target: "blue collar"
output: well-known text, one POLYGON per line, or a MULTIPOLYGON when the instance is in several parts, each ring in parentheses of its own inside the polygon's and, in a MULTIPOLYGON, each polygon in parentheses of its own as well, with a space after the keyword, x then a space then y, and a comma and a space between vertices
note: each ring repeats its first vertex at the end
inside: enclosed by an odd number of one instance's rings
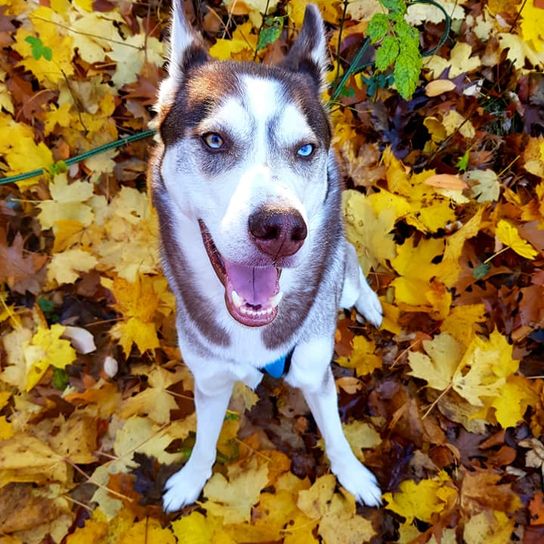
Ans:
POLYGON ((260 371, 265 372, 274 378, 280 378, 287 374, 291 365, 291 361, 294 350, 294 348, 288 353, 280 357, 274 361, 264 366, 260 371))

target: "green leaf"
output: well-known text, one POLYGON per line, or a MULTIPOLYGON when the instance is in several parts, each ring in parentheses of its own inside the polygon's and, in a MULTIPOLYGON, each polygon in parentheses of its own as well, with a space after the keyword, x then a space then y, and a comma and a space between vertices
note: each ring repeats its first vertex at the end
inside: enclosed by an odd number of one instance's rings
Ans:
POLYGON ((52 61, 52 51, 50 47, 45 46, 39 37, 27 36, 25 39, 26 42, 30 44, 33 58, 38 61, 42 56, 48 61, 52 61))
POLYGON ((422 60, 419 51, 414 52, 407 49, 401 49, 396 61, 394 71, 395 84, 400 95, 407 100, 411 98, 417 86, 422 63, 422 60))
POLYGON ((403 0, 379 0, 382 6, 390 11, 399 13, 404 14, 406 11, 406 2, 403 0))
POLYGON ((65 172, 68 170, 68 166, 65 161, 61 160, 59 160, 51 165, 48 169, 50 174, 54 176, 65 172))
POLYGON ((257 47, 257 51, 261 50, 267 46, 275 42, 280 36, 282 32, 284 23, 284 17, 269 17, 265 19, 265 23, 259 34, 258 42, 257 47))
POLYGON ((485 263, 481 263, 473 269, 473 277, 478 280, 482 279, 486 276, 489 271, 491 267, 489 264, 485 263))
POLYGON ((386 14, 380 13, 376 13, 371 19, 368 25, 367 30, 367 34, 370 40, 373 44, 383 39, 387 33, 389 29, 389 23, 390 19, 386 14))
POLYGON ((37 301, 40 308, 45 315, 49 318, 49 317, 55 309, 55 305, 52 301, 47 299, 43 297, 39 297, 37 301))
POLYGON ((467 170, 469 163, 470 154, 470 150, 467 150, 463 155, 463 156, 459 158, 456 165, 459 170, 463 172, 467 170))
POLYGON ((419 34, 418 30, 410 25, 402 18, 399 18, 395 23, 394 30, 399 40, 401 48, 403 49, 406 47, 418 49, 419 45, 419 34))
POLYGON ((69 382, 68 376, 65 370, 60 368, 54 368, 53 371, 52 383, 55 388, 61 391, 65 389, 69 382))
POLYGON ((394 63, 399 54, 399 43, 396 37, 390 36, 386 36, 379 47, 377 48, 375 58, 375 65, 377 70, 384 71, 394 63))

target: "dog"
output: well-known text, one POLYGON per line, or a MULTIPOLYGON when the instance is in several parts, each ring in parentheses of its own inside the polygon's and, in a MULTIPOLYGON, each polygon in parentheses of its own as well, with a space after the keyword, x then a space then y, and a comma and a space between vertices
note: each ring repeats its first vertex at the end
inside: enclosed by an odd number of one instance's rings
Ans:
POLYGON ((177 302, 177 328, 181 352, 194 377, 194 398, 197 420, 196 443, 185 466, 168 479, 163 498, 164 511, 171 512, 196 501, 211 474, 216 455, 216 444, 235 381, 241 381, 254 389, 263 377, 262 369, 272 369, 278 376, 288 360, 287 383, 301 390, 324 439, 331 468, 341 485, 366 505, 375 506, 381 503, 381 492, 374 475, 357 460, 344 435, 338 411, 337 394, 331 368, 338 308, 355 308, 375 327, 382 323, 380 300, 369 286, 359 266, 354 247, 345 240, 341 212, 341 182, 331 144, 331 131, 328 114, 321 100, 327 57, 324 23, 316 6, 307 5, 301 30, 285 59, 278 66, 213 60, 186 21, 181 0, 174 0, 168 75, 158 92, 157 119, 160 139, 149 162, 149 180, 153 203, 158 211, 162 265, 177 302))

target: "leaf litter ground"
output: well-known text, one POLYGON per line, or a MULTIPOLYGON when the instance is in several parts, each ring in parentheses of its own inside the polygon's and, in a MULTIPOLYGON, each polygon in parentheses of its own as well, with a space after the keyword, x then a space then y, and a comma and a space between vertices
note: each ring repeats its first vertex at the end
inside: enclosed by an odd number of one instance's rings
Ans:
MULTIPOLYGON (((0 41, 5 52, 0 65, 0 168, 6 176, 44 167, 49 174, 0 188, 0 542, 5 543, 216 543, 509 542, 537 543, 544 539, 542 364, 544 357, 544 75, 544 5, 538 0, 441 1, 452 20, 450 39, 433 55, 425 58, 415 93, 406 101, 393 89, 382 51, 383 74, 369 65, 348 78, 330 107, 337 149, 348 186, 343 202, 347 233, 384 305, 385 319, 380 331, 359 323, 352 312, 339 315, 334 370, 346 434, 356 454, 376 473, 386 495, 381 510, 358 506, 330 474, 317 429, 299 393, 268 377, 255 393, 238 386, 223 426, 214 473, 199 502, 168 518, 159 503, 164 482, 190 455, 195 427, 191 376, 181 364, 175 338, 174 301, 157 262, 157 223, 144 186, 148 141, 101 154, 66 168, 64 160, 148 126, 163 63, 169 11, 162 3, 49 0, 38 3, 11 0, 0 2, 0 41)), ((301 22, 306 1, 247 0, 189 4, 187 10, 217 58, 274 62, 281 59, 301 22), (263 22, 261 14, 267 5, 271 17, 263 22)), ((327 78, 334 87, 357 54, 373 14, 386 12, 377 1, 319 2, 329 31, 332 66, 327 78)), ((418 29, 421 49, 429 50, 439 42, 445 23, 441 10, 424 3, 410 5, 404 19, 418 29)), ((403 95, 411 84, 401 81, 403 95)))

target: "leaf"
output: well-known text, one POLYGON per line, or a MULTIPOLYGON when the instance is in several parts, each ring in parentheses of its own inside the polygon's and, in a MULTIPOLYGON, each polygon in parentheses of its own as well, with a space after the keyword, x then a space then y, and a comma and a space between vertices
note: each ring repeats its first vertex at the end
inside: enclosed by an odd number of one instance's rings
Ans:
POLYGON ((96 257, 81 249, 73 248, 60 253, 56 253, 52 258, 47 269, 49 281, 55 281, 58 285, 74 283, 79 278, 81 273, 88 272, 94 268, 98 263, 96 257))
POLYGON ((355 368, 358 376, 363 376, 372 372, 376 369, 382 367, 382 361, 375 353, 376 345, 372 342, 367 340, 364 336, 360 335, 355 337, 353 340, 353 347, 352 352, 349 357, 344 357, 342 356, 337 358, 337 363, 346 368, 355 368))
POLYGON ((39 60, 42 56, 48 61, 52 61, 52 52, 51 48, 45 46, 40 39, 32 36, 27 36, 24 41, 28 42, 31 46, 32 50, 32 55, 35 60, 39 60))
POLYGON ((169 528, 162 528, 159 519, 151 518, 146 517, 146 518, 134 524, 125 534, 118 544, 134 544, 139 542, 149 544, 176 544, 177 540, 169 528))
POLYGON ((499 200, 500 190, 500 183, 496 174, 496 173, 489 169, 484 170, 473 170, 465 173, 465 178, 468 182, 471 188, 471 191, 478 202, 493 202, 499 200))
POLYGON ((215 528, 215 524, 199 512, 193 511, 188 515, 176 520, 172 524, 172 530, 179 544, 212 544, 212 540, 215 528))
POLYGON ((524 258, 532 260, 538 255, 538 252, 527 242, 521 238, 516 227, 506 220, 501 219, 498 223, 495 232, 496 237, 500 242, 509 247, 524 258))
POLYGON ((383 498, 387 503, 385 508, 394 512, 406 518, 408 522, 412 522, 414 518, 424 521, 430 522, 434 514, 439 514, 450 509, 454 504, 457 499, 457 491, 446 472, 441 471, 437 476, 431 479, 423 480, 417 483, 411 480, 406 480, 401 483, 398 492, 390 493, 385 493, 383 498))
POLYGON ((167 389, 172 385, 180 381, 183 377, 178 373, 173 373, 161 367, 155 367, 149 372, 147 368, 149 387, 140 393, 124 401, 120 412, 120 416, 125 419, 135 415, 147 415, 155 422, 159 424, 169 423, 170 419, 170 412, 178 408, 175 398, 167 389))
POLYGON ((390 19, 386 14, 382 13, 375 13, 369 22, 367 29, 367 35, 372 43, 374 44, 383 39, 386 35, 389 29, 389 23, 390 19))
POLYGON ((284 21, 284 17, 271 17, 265 19, 264 25, 259 34, 257 45, 257 51, 259 51, 278 40, 283 30, 284 21))
POLYGON ((394 64, 399 54, 399 40, 393 36, 386 36, 380 45, 376 50, 375 61, 376 70, 384 71, 394 64))
POLYGON ((460 363, 463 350, 461 344, 448 334, 442 333, 434 338, 431 342, 428 340, 423 342, 423 347, 427 355, 417 352, 409 352, 409 364, 412 370, 409 374, 426 381, 429 387, 442 391, 446 390, 451 385, 451 381, 460 363))
POLYGON ((462 190, 467 188, 467 184, 458 176, 449 174, 435 174, 426 179, 424 183, 431 186, 445 189, 462 190))
POLYGON ((240 523, 249 521, 252 506, 258 502, 260 493, 268 481, 268 470, 265 464, 259 466, 254 462, 242 471, 240 466, 232 465, 228 466, 228 480, 221 474, 217 473, 213 475, 204 488, 203 494, 208 500, 203 504, 203 508, 210 514, 214 516, 222 517, 225 523, 240 523))
POLYGON ((481 61, 479 56, 472 56, 472 48, 469 44, 462 42, 457 42, 450 52, 450 60, 448 61, 438 55, 434 55, 425 62, 424 67, 428 69, 433 78, 439 77, 449 67, 448 78, 454 78, 463 73, 471 72, 480 66, 481 61))
POLYGON ((14 291, 23 294, 28 291, 34 294, 39 293, 42 284, 44 280, 45 272, 44 266, 47 261, 47 256, 35 253, 25 251, 24 246, 23 239, 20 233, 16 235, 11 246, 7 245, 6 232, 0 227, 0 281, 6 283, 14 291))
POLYGON ((373 209, 367 197, 355 191, 348 190, 343 193, 343 202, 347 236, 349 241, 354 244, 359 254, 359 258, 362 262, 363 271, 367 274, 371 267, 375 267, 379 264, 387 265, 388 261, 394 258, 396 253, 393 238, 390 233, 396 221, 394 210, 389 208, 377 213, 373 209))
POLYGON ((29 344, 24 349, 24 356, 26 364, 26 391, 31 390, 39 381, 51 365, 57 368, 63 369, 68 365, 75 361, 76 357, 75 350, 71 347, 70 342, 61 338, 64 332, 64 326, 57 324, 53 324, 50 329, 39 327, 29 344))
POLYGON ((43 484, 55 482, 65 483, 69 481, 71 473, 68 466, 47 444, 35 437, 25 434, 16 434, 11 438, 0 443, 0 488, 10 483, 17 482, 29 482, 39 484, 43 484))
POLYGON ((466 522, 463 534, 464 541, 468 544, 502 544, 505 542, 510 542, 515 523, 514 520, 509 518, 505 513, 498 511, 484 511, 473 516, 466 522))

